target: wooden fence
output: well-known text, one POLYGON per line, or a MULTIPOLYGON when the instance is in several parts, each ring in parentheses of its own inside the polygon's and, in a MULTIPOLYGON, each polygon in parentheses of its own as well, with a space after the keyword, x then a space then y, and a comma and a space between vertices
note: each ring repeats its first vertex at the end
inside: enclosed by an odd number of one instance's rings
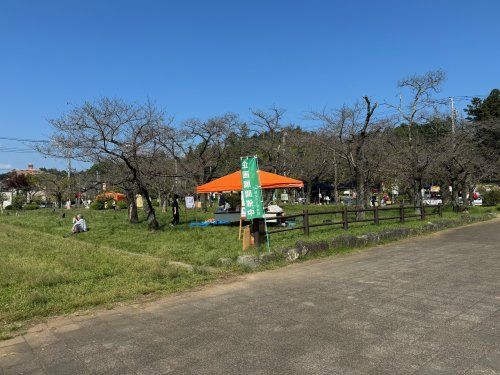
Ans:
POLYGON ((417 218, 421 220, 425 220, 427 216, 437 215, 442 218, 443 205, 433 206, 434 210, 430 211, 431 206, 406 206, 404 204, 397 206, 380 208, 376 206, 372 208, 363 209, 343 207, 343 210, 335 210, 319 212, 310 212, 306 209, 302 213, 298 214, 282 216, 278 218, 278 223, 284 223, 302 217, 302 225, 298 225, 269 230, 269 235, 283 232, 297 230, 302 230, 305 236, 309 236, 311 228, 326 226, 339 226, 348 231, 350 223, 372 222, 376 225, 385 220, 397 220, 402 223, 411 218, 417 218), (341 220, 336 221, 328 219, 321 222, 315 222, 311 223, 311 218, 317 216, 334 216, 341 215, 341 220), (358 219, 357 217, 360 212, 368 213, 372 213, 373 218, 358 219), (413 214, 404 211, 409 209, 413 209, 413 214), (355 213, 355 218, 349 216, 355 213), (414 214, 416 213, 419 209, 419 214, 414 214), (394 215, 390 214, 395 211, 394 215))

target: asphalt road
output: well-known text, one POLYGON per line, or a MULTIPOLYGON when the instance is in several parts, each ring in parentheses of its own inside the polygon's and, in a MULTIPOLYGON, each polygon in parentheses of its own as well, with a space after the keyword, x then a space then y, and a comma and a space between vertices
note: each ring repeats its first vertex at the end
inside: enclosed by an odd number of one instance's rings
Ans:
POLYGON ((277 270, 250 275, 237 280, 153 302, 122 307, 88 316, 58 318, 33 329, 24 336, 0 343, 0 365, 4 374, 100 374, 367 374, 371 373, 390 374, 500 374, 500 220, 489 222, 378 247, 343 256, 297 264, 277 270))

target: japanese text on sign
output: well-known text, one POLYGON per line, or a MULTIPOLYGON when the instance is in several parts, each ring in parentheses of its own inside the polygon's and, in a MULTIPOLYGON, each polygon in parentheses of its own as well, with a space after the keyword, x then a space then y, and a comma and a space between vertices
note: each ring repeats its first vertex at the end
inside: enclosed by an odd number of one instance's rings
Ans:
POLYGON ((262 194, 258 171, 258 162, 256 157, 246 157, 241 159, 242 190, 244 201, 242 202, 245 207, 246 213, 246 218, 250 220, 264 217, 264 211, 262 199, 262 194))

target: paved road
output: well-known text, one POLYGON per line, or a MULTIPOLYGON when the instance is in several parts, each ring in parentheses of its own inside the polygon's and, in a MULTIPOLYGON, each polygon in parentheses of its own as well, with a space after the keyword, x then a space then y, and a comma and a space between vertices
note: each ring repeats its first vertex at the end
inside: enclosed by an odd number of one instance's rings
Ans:
POLYGON ((152 303, 123 307, 89 316, 60 318, 21 337, 0 343, 0 364, 4 373, 57 374, 160 374, 167 373, 190 374, 410 374, 500 374, 500 221, 496 220, 423 238, 405 241, 335 258, 298 264, 277 270, 250 275, 234 282, 180 295, 152 303))

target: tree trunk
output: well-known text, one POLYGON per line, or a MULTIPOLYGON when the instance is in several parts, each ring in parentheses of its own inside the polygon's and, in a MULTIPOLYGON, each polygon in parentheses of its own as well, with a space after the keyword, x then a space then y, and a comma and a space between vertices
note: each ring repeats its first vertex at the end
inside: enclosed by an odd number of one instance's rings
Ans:
POLYGON ((201 201, 202 207, 203 212, 207 212, 208 211, 209 203, 211 208, 211 205, 209 201, 209 194, 207 193, 205 193, 200 196, 201 197, 201 201))
POLYGON ((56 204, 57 208, 62 208, 63 203, 62 202, 63 200, 62 193, 60 194, 56 194, 56 204))
POLYGON ((459 211, 459 206, 460 206, 459 202, 458 185, 456 180, 454 179, 452 179, 451 183, 452 193, 451 191, 452 199, 452 203, 453 209, 455 212, 459 211))
POLYGON ((422 180, 419 178, 414 178, 413 191, 413 203, 415 207, 415 214, 418 215, 420 214, 420 208, 423 202, 422 195, 422 180))
MULTIPOLYGON (((367 205, 366 193, 365 184, 365 180, 361 171, 355 169, 356 183, 357 206, 360 210, 362 210, 366 209, 367 205)), ((363 211, 358 211, 356 214, 356 219, 359 220, 363 220, 365 217, 365 212, 363 211)))
POLYGON ((451 197, 449 189, 449 185, 447 183, 443 183, 442 187, 441 188, 441 194, 443 205, 444 205, 450 202, 451 201, 451 197))
POLYGON ((474 196, 474 184, 473 186, 472 182, 469 182, 468 188, 469 190, 469 205, 473 206, 474 196))
POLYGON ((464 201, 467 206, 472 206, 473 202, 473 188, 470 175, 467 175, 464 180, 462 192, 463 192, 464 201), (468 194, 468 199, 467 197, 468 194))
POLYGON ((308 205, 311 201, 312 189, 312 180, 308 180, 307 183, 306 198, 306 202, 308 205))
POLYGON ((465 207, 470 205, 469 199, 467 198, 468 190, 468 180, 467 176, 465 176, 461 184, 461 191, 462 203, 465 207))
POLYGON ((338 205, 339 203, 338 184, 338 167, 335 153, 333 153, 334 159, 334 172, 333 191, 333 196, 335 204, 338 205))
POLYGON ((156 219, 154 207, 153 207, 151 199, 148 192, 144 187, 140 187, 140 191, 143 198, 144 204, 144 210, 146 214, 147 219, 148 227, 151 230, 157 230, 159 229, 159 225, 156 219))
POLYGON ((162 201, 162 213, 167 213, 168 207, 168 200, 165 196, 162 201))
POLYGON ((125 191, 128 203, 128 217, 129 223, 134 224, 138 223, 139 219, 138 218, 138 213, 136 201, 135 193, 133 189, 126 189, 125 191))
POLYGON ((468 193, 466 185, 464 184, 461 191, 462 201, 464 206, 469 206, 469 202, 467 198, 467 193, 468 193))
POLYGON ((337 167, 335 163, 334 170, 334 174, 333 193, 333 198, 336 205, 340 204, 339 203, 338 184, 338 180, 337 167))
POLYGON ((168 198, 168 194, 165 192, 159 191, 159 201, 162 213, 167 213, 168 209, 168 202, 169 202, 168 198))

